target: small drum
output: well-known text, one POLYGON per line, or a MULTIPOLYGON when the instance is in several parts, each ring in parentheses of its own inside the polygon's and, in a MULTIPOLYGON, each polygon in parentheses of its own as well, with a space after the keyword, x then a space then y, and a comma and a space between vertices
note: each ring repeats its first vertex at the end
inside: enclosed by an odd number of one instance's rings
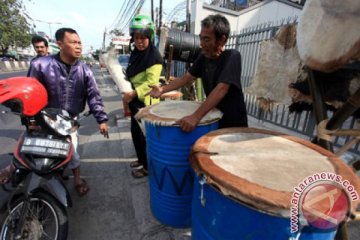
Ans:
POLYGON ((164 101, 144 108, 135 116, 145 124, 147 146, 150 192, 150 202, 152 213, 161 223, 169 225, 173 227, 191 227, 191 205, 193 190, 193 179, 194 175, 188 159, 190 152, 192 146, 198 138, 209 132, 218 128, 218 121, 222 115, 220 111, 215 109, 209 112, 201 121, 194 131, 187 133, 182 131, 179 126, 175 123, 178 119, 191 114, 200 106, 200 103, 188 101, 164 101))
POLYGON ((194 183, 194 191, 192 203, 192 240, 237 239, 268 240, 287 239, 299 239, 303 240, 316 239, 332 240, 336 233, 336 227, 330 230, 322 231, 315 231, 309 224, 296 233, 292 233, 290 219, 295 188, 308 177, 317 173, 334 173, 349 181, 355 188, 359 189, 359 181, 351 169, 332 153, 320 147, 302 139, 266 130, 247 128, 230 128, 213 131, 203 136, 194 145, 190 158, 191 165, 197 174, 194 183))

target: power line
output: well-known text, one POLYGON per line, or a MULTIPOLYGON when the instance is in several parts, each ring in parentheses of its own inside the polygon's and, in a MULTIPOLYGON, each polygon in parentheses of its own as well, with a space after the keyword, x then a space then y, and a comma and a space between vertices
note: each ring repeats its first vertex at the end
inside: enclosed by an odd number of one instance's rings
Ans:
POLYGON ((127 20, 124 19, 127 19, 127 16, 131 15, 134 8, 134 4, 135 5, 137 1, 132 1, 132 3, 127 10, 127 12, 123 15, 124 17, 123 21, 119 24, 118 28, 121 29, 123 29, 126 24, 128 23, 127 20), (121 23, 121 28, 120 26, 121 23))
POLYGON ((130 17, 126 22, 126 23, 121 30, 123 33, 129 26, 129 24, 131 20, 139 11, 142 7, 145 1, 146 0, 140 0, 139 4, 137 6, 134 10, 130 17))
POLYGON ((116 21, 117 22, 118 22, 118 18, 119 18, 125 4, 125 0, 123 3, 123 4, 120 9, 116 17, 113 22, 110 26, 109 28, 111 29, 114 25, 116 21))
POLYGON ((187 2, 185 1, 182 2, 176 5, 168 15, 166 19, 167 24, 168 23, 172 23, 170 22, 174 20, 178 21, 181 20, 185 20, 186 18, 186 10, 187 2))
POLYGON ((125 9, 124 7, 124 11, 122 13, 121 17, 118 22, 116 26, 114 27, 118 29, 119 29, 122 24, 124 23, 126 16, 126 15, 130 10, 135 3, 135 1, 129 0, 128 0, 125 9))

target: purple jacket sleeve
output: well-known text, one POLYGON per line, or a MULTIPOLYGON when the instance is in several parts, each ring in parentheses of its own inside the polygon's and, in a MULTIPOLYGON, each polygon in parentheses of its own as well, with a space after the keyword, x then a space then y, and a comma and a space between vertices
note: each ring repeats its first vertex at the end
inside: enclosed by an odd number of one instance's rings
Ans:
POLYGON ((91 70, 86 66, 84 66, 85 70, 86 80, 87 102, 91 112, 96 119, 99 124, 108 121, 108 117, 104 109, 104 106, 103 101, 101 96, 95 79, 91 70))

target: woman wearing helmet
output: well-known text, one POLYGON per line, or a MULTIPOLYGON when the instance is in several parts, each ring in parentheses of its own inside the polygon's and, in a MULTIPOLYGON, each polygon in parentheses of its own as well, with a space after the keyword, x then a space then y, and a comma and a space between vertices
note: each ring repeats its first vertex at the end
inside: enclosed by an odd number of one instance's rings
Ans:
POLYGON ((140 178, 148 175, 147 166, 146 141, 141 129, 134 116, 141 108, 159 102, 159 100, 148 95, 145 95, 152 89, 148 85, 158 85, 162 67, 163 60, 159 52, 154 45, 155 31, 155 27, 150 17, 142 15, 137 15, 131 20, 129 32, 131 36, 130 43, 134 46, 131 52, 128 66, 126 70, 126 74, 129 81, 132 83, 133 91, 124 93, 123 97, 123 101, 128 104, 131 112, 131 133, 138 160, 129 164, 133 168, 137 168, 132 171, 133 178, 140 178))

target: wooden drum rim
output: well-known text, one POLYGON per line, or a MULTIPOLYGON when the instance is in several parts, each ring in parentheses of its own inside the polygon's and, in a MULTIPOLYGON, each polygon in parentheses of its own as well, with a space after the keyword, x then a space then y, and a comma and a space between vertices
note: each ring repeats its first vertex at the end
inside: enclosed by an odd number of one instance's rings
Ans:
MULTIPOLYGON (((216 165, 211 158, 212 153, 209 152, 209 145, 214 138, 221 135, 239 133, 257 133, 278 136, 303 145, 325 156, 334 168, 336 174, 349 181, 358 193, 360 192, 360 186, 359 179, 351 169, 337 156, 331 152, 319 146, 300 138, 269 130, 252 128, 226 128, 213 131, 201 137, 193 146, 190 158, 190 162, 192 167, 198 175, 204 175, 207 183, 216 187, 225 195, 231 196, 247 205, 252 206, 261 211, 278 216, 285 217, 290 217, 291 201, 293 192, 274 190, 249 181, 233 174, 216 165)), ((358 202, 352 203, 352 211, 355 211, 358 202)))

